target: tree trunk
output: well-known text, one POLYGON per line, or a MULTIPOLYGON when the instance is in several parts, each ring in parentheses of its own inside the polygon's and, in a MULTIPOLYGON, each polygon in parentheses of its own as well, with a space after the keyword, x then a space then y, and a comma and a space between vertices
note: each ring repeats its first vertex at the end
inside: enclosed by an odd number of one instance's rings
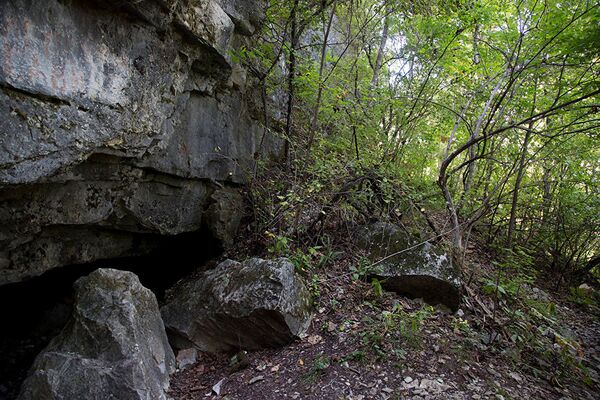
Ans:
MULTIPOLYGON (((475 128, 471 136, 470 140, 476 140, 479 136, 483 121, 491 106, 493 100, 498 93, 504 80, 511 72, 510 64, 506 69, 493 89, 486 103, 482 112, 478 117, 475 128)), ((468 166, 464 187, 463 194, 459 203, 459 207, 463 202, 462 200, 466 198, 471 188, 473 177, 475 173, 475 162, 471 162, 468 166)), ((473 159, 476 155, 476 146, 470 146, 468 150, 468 158, 473 159)))
MULTIPOLYGON (((512 250, 512 244, 516 222, 516 208, 517 210, 519 192, 525 169, 525 161, 527 154, 529 144, 534 123, 532 120, 528 125, 528 128, 524 140, 519 162, 519 166, 513 192, 507 237, 507 247, 512 250)), ((537 101, 537 89, 538 83, 537 79, 535 80, 533 97, 530 116, 535 115, 535 109, 537 101)))
POLYGON ((531 131, 529 129, 526 133, 523 143, 523 146, 519 163, 519 168, 517 174, 513 191, 511 208, 510 215, 507 238, 507 246, 510 250, 512 248, 514 232, 516 225, 516 211, 517 209, 519 192, 525 169, 525 160, 527 153, 531 135, 531 131))
POLYGON ((328 40, 335 12, 337 0, 334 0, 328 22, 324 32, 323 43, 321 49, 321 56, 318 79, 318 87, 316 103, 312 114, 310 136, 307 148, 307 151, 310 151, 315 137, 318 126, 318 116, 321 103, 323 88, 323 83, 322 81, 325 62, 327 52, 328 40))
POLYGON ((452 227, 452 252, 453 262, 455 262, 459 269, 462 269, 463 265, 464 247, 463 249, 462 229, 459 222, 457 210, 453 203, 451 194, 447 186, 447 182, 444 180, 439 180, 438 184, 442 190, 446 203, 446 207, 450 215, 452 227))
POLYGON ((383 62, 383 58, 388 37, 389 23, 389 15, 391 12, 388 5, 386 5, 385 16, 383 26, 381 39, 377 55, 376 63, 374 67, 372 81, 371 79, 371 84, 373 87, 377 87, 379 80, 379 76, 380 72, 383 62))
POLYGON ((286 136, 284 145, 285 161, 287 166, 290 167, 291 163, 290 154, 290 143, 292 127, 292 118, 294 98, 294 83, 296 63, 295 50, 298 42, 297 33, 297 19, 296 12, 299 4, 299 0, 295 0, 290 15, 291 24, 290 39, 290 47, 288 61, 288 92, 287 111, 285 132, 286 136))

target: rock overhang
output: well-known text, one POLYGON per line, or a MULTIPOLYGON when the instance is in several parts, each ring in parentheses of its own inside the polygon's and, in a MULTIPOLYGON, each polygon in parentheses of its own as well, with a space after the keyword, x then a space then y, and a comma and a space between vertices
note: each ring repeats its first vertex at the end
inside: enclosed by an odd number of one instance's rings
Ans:
POLYGON ((59 266, 135 254, 132 244, 142 234, 175 235, 208 227, 214 234, 231 237, 240 218, 228 221, 212 205, 220 197, 219 190, 236 191, 253 169, 255 153, 274 160, 281 156, 281 141, 267 134, 254 117, 246 99, 253 94, 252 82, 231 75, 242 68, 228 58, 234 48, 250 40, 248 26, 258 27, 264 14, 261 1, 233 1, 183 2, 161 0, 105 2, 82 0, 72 2, 20 0, 0 3, 0 47, 3 56, 0 62, 0 165, 0 284, 22 280, 59 266), (121 248, 110 250, 104 237, 112 231, 121 248), (51 238, 58 228, 62 237, 51 238), (213 216, 203 218, 209 207, 213 216))

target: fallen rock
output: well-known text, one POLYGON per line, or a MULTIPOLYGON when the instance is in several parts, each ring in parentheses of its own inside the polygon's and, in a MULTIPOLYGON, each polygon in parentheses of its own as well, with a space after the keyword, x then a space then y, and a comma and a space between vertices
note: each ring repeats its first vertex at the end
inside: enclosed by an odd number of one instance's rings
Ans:
POLYGON ((181 370, 186 368, 187 366, 195 364, 197 361, 197 350, 194 348, 184 349, 180 350, 177 354, 176 360, 177 364, 177 368, 181 370))
POLYGON ((169 345, 155 296, 150 290, 142 286, 134 273, 110 269, 99 269, 76 282, 76 300, 71 318, 64 330, 38 355, 21 389, 19 400, 38 399, 166 399, 165 391, 169 388, 169 373, 174 372, 175 358, 169 345))
POLYGON ((375 264, 370 277, 380 280, 383 288, 411 298, 421 298, 431 304, 442 304, 454 311, 458 309, 460 301, 460 281, 459 274, 447 254, 428 242, 413 244, 410 237, 394 224, 376 223, 367 227, 362 227, 362 233, 358 242, 360 247, 367 251, 375 264))
POLYGON ((584 283, 580 285, 579 284, 578 289, 581 291, 588 293, 592 293, 594 292, 594 288, 587 284, 588 283, 584 283))
POLYGON ((377 222, 361 227, 358 232, 357 239, 359 248, 363 249, 369 254, 370 258, 376 261, 388 255, 409 247, 411 243, 409 235, 398 226, 390 223, 382 222, 377 222))
POLYGON ((259 375, 249 380, 248 384, 251 385, 258 382, 263 381, 265 379, 263 375, 259 375))
POLYGON ((170 298, 161 311, 172 344, 178 348, 194 346, 203 351, 213 352, 237 350, 243 349, 248 350, 280 346, 289 343, 304 333, 310 325, 311 317, 311 301, 309 293, 302 282, 294 273, 294 267, 288 259, 265 260, 253 258, 240 263, 230 260, 223 261, 214 269, 206 272, 194 280, 182 283, 171 290, 170 298))
POLYGON ((521 287, 525 295, 535 300, 536 300, 544 302, 550 302, 551 298, 549 294, 543 290, 537 287, 532 286, 528 284, 523 284, 522 287, 521 287))
POLYGON ((219 396, 221 391, 221 388, 225 380, 225 378, 222 379, 214 385, 213 384, 212 391, 218 396, 219 396))

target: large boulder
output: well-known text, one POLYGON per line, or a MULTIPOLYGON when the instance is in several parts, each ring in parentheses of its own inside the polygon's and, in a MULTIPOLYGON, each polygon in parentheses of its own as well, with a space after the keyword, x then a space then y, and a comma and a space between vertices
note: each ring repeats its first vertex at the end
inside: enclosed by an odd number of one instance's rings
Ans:
POLYGON ((124 399, 139 400, 166 399, 165 391, 169 388, 169 373, 174 372, 175 358, 169 345, 155 295, 142 285, 134 273, 111 269, 99 269, 76 281, 76 300, 71 320, 64 329, 37 357, 28 377, 24 382, 19 396, 19 400, 48 399, 124 399))
POLYGON ((367 252, 372 260, 380 259, 399 250, 409 247, 414 240, 409 235, 405 230, 394 224, 383 222, 376 222, 359 228, 357 236, 357 243, 359 248, 367 252))
POLYGON ((458 309, 461 296, 460 292, 461 284, 459 272, 453 265, 449 255, 429 242, 417 242, 401 228, 395 225, 386 223, 376 223, 362 228, 358 236, 358 245, 368 252, 374 265, 371 277, 380 280, 383 288, 411 298, 420 298, 431 304, 442 304, 454 311, 458 309))
POLYGON ((293 263, 286 259, 267 260, 253 258, 240 263, 232 260, 227 260, 193 280, 182 283, 171 290, 171 297, 161 311, 166 328, 173 345, 179 349, 194 346, 203 351, 214 352, 245 349, 250 350, 280 346, 288 343, 299 337, 308 329, 311 319, 311 298, 302 281, 295 275, 293 263))

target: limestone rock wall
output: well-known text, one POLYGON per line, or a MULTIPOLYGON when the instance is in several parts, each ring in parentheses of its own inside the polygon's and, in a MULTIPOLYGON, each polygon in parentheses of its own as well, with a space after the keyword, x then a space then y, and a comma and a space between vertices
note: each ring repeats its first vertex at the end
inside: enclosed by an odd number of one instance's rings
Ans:
MULTIPOLYGON (((276 160, 281 154, 281 142, 266 134, 254 117, 262 114, 256 108, 252 79, 242 66, 232 63, 232 53, 242 45, 252 46, 251 35, 260 25, 264 12, 262 0, 45 0, 0 1, 0 284, 22 280, 55 267, 147 252, 155 244, 144 234, 173 235, 206 227, 226 241, 236 224, 226 218, 205 218, 205 210, 214 209, 215 200, 244 184, 257 156, 276 160)), ((224 211, 233 215, 239 221, 239 213, 224 211)))

